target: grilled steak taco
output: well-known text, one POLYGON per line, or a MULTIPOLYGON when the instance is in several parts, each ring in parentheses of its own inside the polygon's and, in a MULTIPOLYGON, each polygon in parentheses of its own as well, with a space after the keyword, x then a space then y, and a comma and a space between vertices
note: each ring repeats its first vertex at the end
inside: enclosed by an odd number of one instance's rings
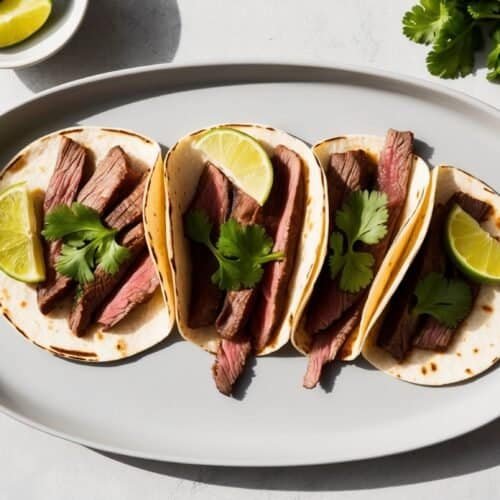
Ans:
POLYGON ((16 329, 35 344, 58 355, 89 362, 111 361, 136 354, 154 345, 167 336, 173 325, 171 280, 168 267, 157 261, 163 256, 148 251, 153 241, 159 249, 165 240, 164 214, 148 207, 164 206, 164 191, 157 179, 164 177, 160 146, 144 136, 124 130, 89 127, 61 130, 39 139, 21 150, 0 174, 0 192, 18 183, 25 183, 31 199, 40 203, 34 203, 38 221, 36 232, 44 234, 40 237, 45 263, 45 279, 36 286, 20 282, 0 272, 0 303, 3 314, 16 329))
POLYGON ((422 245, 399 287, 377 322, 372 322, 369 335, 363 350, 363 356, 376 367, 393 376, 409 382, 426 385, 442 385, 464 380, 480 374, 498 361, 500 354, 500 335, 497 324, 500 305, 500 286, 492 274, 499 274, 500 257, 499 228, 500 199, 497 193, 477 179, 455 167, 441 166, 432 171, 432 194, 427 208, 426 223, 418 231, 422 245))
POLYGON ((318 259, 322 260, 326 249, 325 215, 326 199, 324 176, 311 151, 304 143, 279 130, 256 125, 226 125, 189 134, 172 147, 165 160, 167 192, 167 240, 173 271, 178 328, 183 337, 217 356, 212 372, 219 392, 230 394, 250 355, 265 355, 277 350, 287 342, 299 319, 301 310, 319 271, 318 259), (226 161, 220 161, 219 150, 224 150, 226 161), (201 144, 212 144, 208 154, 201 144))
POLYGON ((366 329, 382 297, 390 295, 393 284, 400 279, 400 261, 405 257, 405 247, 414 227, 418 222, 428 193, 429 171, 424 161, 413 154, 413 133, 390 130, 385 139, 371 136, 348 136, 329 139, 316 144, 313 150, 325 172, 327 180, 329 208, 328 223, 329 255, 321 264, 322 268, 299 327, 291 337, 295 347, 309 358, 307 371, 302 385, 307 388, 315 387, 321 376, 323 366, 335 359, 352 360, 358 356, 366 335, 366 329))

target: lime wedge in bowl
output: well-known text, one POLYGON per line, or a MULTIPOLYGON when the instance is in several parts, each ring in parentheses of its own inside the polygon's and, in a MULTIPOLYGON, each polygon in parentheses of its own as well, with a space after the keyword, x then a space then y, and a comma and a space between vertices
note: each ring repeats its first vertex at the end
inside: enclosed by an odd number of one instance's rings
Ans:
POLYGON ((259 142, 249 135, 235 129, 224 127, 207 130, 196 142, 195 147, 205 155, 207 159, 219 168, 236 186, 255 199, 260 205, 264 204, 268 197, 273 183, 273 168, 269 156, 259 142))
POLYGON ((40 29, 46 22, 50 14, 52 7, 52 2, 49 0, 2 0, 0 3, 0 48, 16 44, 24 40, 40 29))
POLYGON ((28 191, 26 183, 17 183, 0 192, 0 270, 19 281, 30 283, 42 282, 45 277, 43 253, 37 231, 37 225, 33 203, 28 191))
POLYGON ((459 206, 455 204, 447 218, 445 239, 450 256, 460 270, 473 281, 483 284, 500 284, 500 242, 492 236, 473 218, 459 206))

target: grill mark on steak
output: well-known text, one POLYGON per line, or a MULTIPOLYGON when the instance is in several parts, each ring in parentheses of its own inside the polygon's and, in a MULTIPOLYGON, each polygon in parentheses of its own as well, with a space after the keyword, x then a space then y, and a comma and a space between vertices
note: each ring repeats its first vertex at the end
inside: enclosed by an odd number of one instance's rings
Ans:
POLYGON ((78 194, 77 201, 103 214, 128 192, 132 186, 136 184, 140 176, 139 172, 132 168, 128 161, 126 154, 120 146, 114 146, 99 163, 91 177, 78 194))
MULTIPOLYGON (((397 231, 398 224, 407 194, 413 156, 413 134, 409 132, 400 132, 390 129, 387 134, 385 144, 381 154, 377 172, 376 181, 378 189, 387 195, 387 208, 389 213, 386 236, 376 245, 363 245, 363 250, 371 252, 375 260, 373 271, 375 275, 391 242, 397 231)), ((332 328, 326 330, 324 336, 315 335, 309 359, 309 363, 304 382, 305 387, 314 387, 321 376, 322 365, 333 360, 351 332, 353 332, 360 319, 362 311, 369 289, 369 287, 359 293, 359 300, 351 307, 355 307, 352 318, 348 309, 332 328)))
MULTIPOLYGON (((101 215, 106 212, 123 193, 128 191, 133 182, 137 181, 139 173, 130 166, 124 151, 118 146, 114 146, 97 166, 94 172, 78 194, 77 201, 95 210, 101 215)), ((71 291, 73 283, 71 278, 54 272, 38 290, 38 301, 40 310, 44 314, 49 313, 58 301, 71 291)), ((59 242, 59 247, 51 262, 54 267, 61 247, 59 242)))
POLYGON ((252 348, 249 336, 245 333, 241 338, 237 337, 230 339, 222 339, 219 346, 214 364, 212 368, 213 377, 217 388, 224 395, 231 395, 235 383, 243 371, 252 348))
MULTIPOLYGON (((222 338, 231 339, 240 333, 246 325, 253 308, 259 289, 258 283, 253 288, 234 291, 229 291, 226 295, 222 309, 217 318, 215 323, 217 331, 222 338)), ((231 214, 231 218, 236 220, 241 225, 261 224, 263 216, 263 209, 254 199, 239 189, 234 188, 233 193, 233 202, 231 214)))
POLYGON ((111 212, 105 219, 105 223, 110 227, 119 231, 120 231, 138 222, 142 219, 143 211, 142 209, 144 193, 147 179, 147 174, 144 174, 139 183, 126 198, 123 199, 111 212))
POLYGON ((104 308, 97 321, 102 325, 104 330, 108 330, 124 319, 129 313, 139 305, 148 301, 157 289, 159 285, 159 281, 154 263, 149 254, 146 254, 104 308))
MULTIPOLYGON (((335 216, 337 211, 354 191, 366 189, 370 186, 371 174, 374 167, 368 155, 362 149, 343 153, 335 153, 331 155, 329 166, 326 172, 330 206, 329 217, 330 221, 329 228, 330 235, 333 231, 335 226, 335 216)), ((331 280, 328 259, 325 259, 322 271, 313 291, 306 314, 306 331, 314 334, 329 327, 334 321, 340 318, 343 313, 358 300, 362 292, 355 294, 342 291, 339 287, 339 276, 335 280, 331 280)))
MULTIPOLYGON (((191 274, 191 293, 187 323, 190 328, 197 328, 213 324, 217 317, 224 294, 211 280, 211 276, 217 269, 217 260, 204 245, 190 241, 191 261, 192 265, 191 274)), ((212 237, 218 237, 220 227, 226 220, 230 207, 230 182, 214 165, 207 163, 200 177, 196 192, 187 212, 194 210, 203 210, 212 224, 212 237)))
MULTIPOLYGON (((75 199, 85 171, 87 156, 87 151, 80 144, 65 136, 61 136, 56 164, 45 194, 43 206, 43 216, 59 205, 70 205, 75 199)), ((44 243, 44 253, 46 268, 46 280, 37 287, 37 297, 39 308, 43 314, 47 314, 52 308, 53 297, 59 297, 65 286, 61 290, 58 281, 58 274, 54 268, 62 246, 61 240, 44 243)))
POLYGON ((75 335, 80 336, 84 335, 91 322, 96 311, 113 291, 127 273, 136 258, 146 247, 143 224, 141 222, 126 232, 122 239, 121 244, 130 250, 130 258, 122 264, 117 272, 111 275, 104 271, 101 266, 98 266, 94 274, 94 280, 84 285, 80 294, 77 298, 73 306, 69 319, 69 324, 72 331, 75 335))
POLYGON ((264 207, 264 223, 268 233, 274 240, 273 252, 281 251, 284 255, 283 260, 270 262, 266 266, 261 284, 261 293, 258 298, 254 315, 252 319, 251 330, 255 350, 259 352, 272 341, 275 334, 275 329, 282 317, 287 301, 288 290, 294 267, 296 254, 302 229, 305 210, 305 180, 301 158, 294 152, 282 145, 275 147, 275 154, 272 160, 275 178, 268 201, 264 207))

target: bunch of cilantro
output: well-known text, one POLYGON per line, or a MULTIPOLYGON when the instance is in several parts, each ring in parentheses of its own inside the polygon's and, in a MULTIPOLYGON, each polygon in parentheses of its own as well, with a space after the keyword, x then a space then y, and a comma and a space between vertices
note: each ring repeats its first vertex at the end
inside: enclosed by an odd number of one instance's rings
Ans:
POLYGON ((483 48, 485 35, 489 37, 492 44, 487 57, 487 66, 489 70, 487 77, 491 82, 500 78, 500 0, 419 0, 421 1, 403 16, 403 33, 414 42, 432 46, 426 60, 428 69, 431 74, 444 78, 455 78, 467 75, 473 71, 475 52, 483 48))

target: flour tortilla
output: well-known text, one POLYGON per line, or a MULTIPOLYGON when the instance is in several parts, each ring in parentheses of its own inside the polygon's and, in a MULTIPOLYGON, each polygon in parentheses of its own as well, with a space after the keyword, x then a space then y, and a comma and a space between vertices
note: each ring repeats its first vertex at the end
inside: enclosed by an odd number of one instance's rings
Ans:
MULTIPOLYGON (((139 306, 126 318, 108 331, 103 331, 99 325, 93 325, 85 336, 77 337, 71 332, 67 320, 71 306, 71 297, 64 301, 49 315, 43 315, 38 309, 36 286, 17 282, 0 271, 0 309, 4 317, 26 338, 40 347, 60 356, 87 362, 101 362, 119 360, 139 353, 158 343, 168 335, 174 325, 173 300, 169 270, 158 262, 162 256, 159 251, 151 254, 158 266, 161 287, 147 303, 139 306)), ((87 148, 90 159, 95 164, 104 157, 113 146, 120 145, 126 153, 132 165, 142 171, 152 171, 145 194, 145 201, 149 201, 148 207, 164 205, 164 192, 157 189, 153 180, 164 175, 160 147, 156 142, 134 132, 118 129, 91 127, 79 127, 58 131, 45 136, 28 145, 14 157, 0 173, 0 190, 18 182, 25 181, 40 207, 46 189, 56 163, 61 136, 67 136, 87 148)), ((164 212, 156 213, 149 208, 145 208, 145 227, 148 246, 157 241, 165 241, 164 212)))
MULTIPOLYGON (((497 363, 500 358, 500 330, 498 326, 500 314, 500 286, 483 285, 475 302, 474 309, 457 331, 446 353, 441 353, 414 348, 403 363, 399 363, 388 353, 376 345, 376 340, 383 318, 373 325, 363 351, 363 356, 375 367, 394 377, 417 384, 435 386, 448 384, 466 380, 478 375, 497 363)), ((432 175, 435 192, 432 203, 426 208, 429 220, 435 203, 445 203, 457 191, 461 191, 475 198, 489 203, 493 208, 491 216, 481 225, 496 238, 500 238, 500 196, 493 189, 464 171, 448 166, 440 166, 433 170, 432 175)), ((425 236, 427 225, 420 230, 422 241, 425 236)))
MULTIPOLYGON (((284 345, 289 339, 291 332, 295 329, 302 310, 320 270, 319 261, 323 261, 326 251, 326 216, 327 204, 324 174, 308 146, 301 141, 282 131, 266 126, 247 124, 227 124, 218 126, 230 127, 246 133, 258 140, 271 157, 275 147, 281 144, 294 151, 302 158, 306 184, 306 205, 303 229, 298 247, 295 268, 289 287, 290 292, 282 320, 275 332, 272 343, 267 345, 258 355, 264 355, 275 351, 284 345)), ((171 148, 165 160, 166 183, 167 189, 167 241, 173 274, 178 328, 184 338, 213 353, 217 351, 220 339, 214 326, 192 329, 187 326, 187 318, 191 281, 190 276, 191 270, 189 242, 184 235, 183 216, 193 197, 205 163, 200 152, 194 148, 193 144, 200 135, 208 129, 203 129, 183 137, 171 148)))
MULTIPOLYGON (((343 360, 353 360, 359 355, 370 326, 376 319, 401 280, 404 274, 404 262, 413 259, 417 251, 418 242, 411 238, 415 226, 428 223, 428 216, 424 209, 431 192, 429 184, 430 175, 428 166, 422 159, 414 154, 407 198, 401 214, 398 231, 391 244, 382 263, 371 284, 367 299, 363 309, 359 325, 352 333, 343 346, 337 358, 343 360)), ((320 164, 325 171, 328 167, 331 154, 346 152, 352 150, 363 149, 377 164, 385 142, 385 137, 362 135, 348 135, 324 140, 313 146, 313 150, 320 164)), ((303 317, 299 326, 292 337, 293 344, 302 354, 307 355, 311 349, 313 336, 307 333, 304 327, 306 317, 303 317)))

